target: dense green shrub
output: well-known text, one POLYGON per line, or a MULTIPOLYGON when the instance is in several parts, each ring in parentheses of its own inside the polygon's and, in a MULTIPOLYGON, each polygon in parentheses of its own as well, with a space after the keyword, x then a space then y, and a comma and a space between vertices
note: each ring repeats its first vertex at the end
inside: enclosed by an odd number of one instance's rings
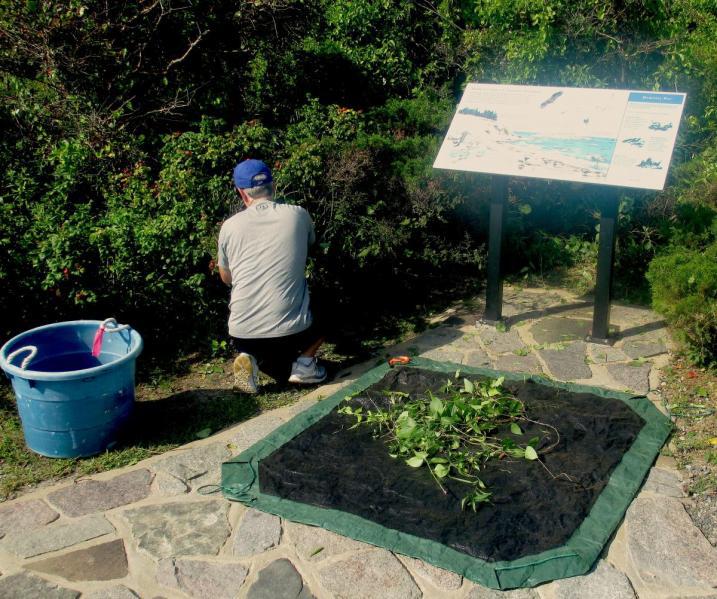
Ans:
MULTIPOLYGON (((218 225, 236 206, 229 173, 236 160, 250 156, 265 159, 275 168, 280 195, 311 210, 320 242, 310 264, 312 287, 333 320, 356 333, 397 312, 414 310, 439 293, 449 294, 480 279, 487 220, 487 177, 435 171, 430 166, 465 79, 504 82, 680 89, 690 92, 686 120, 678 140, 675 165, 695 163, 678 169, 666 194, 633 194, 623 205, 617 269, 637 281, 657 249, 668 244, 703 248, 713 237, 713 224, 704 224, 712 208, 692 190, 708 193, 715 156, 704 149, 717 129, 717 10, 708 0, 678 0, 670 3, 587 0, 572 2, 445 0, 438 3, 378 0, 294 0, 120 3, 85 0, 40 1, 8 0, 0 4, 0 163, 0 271, 1 337, 55 319, 114 316, 135 323, 149 340, 173 342, 223 331, 227 294, 211 267, 218 225)), ((583 186, 523 179, 512 181, 507 233, 509 269, 542 271, 593 259, 600 196, 583 186)))
POLYGON ((686 343, 690 357, 700 364, 707 365, 717 361, 717 243, 713 243, 704 251, 677 249, 652 261, 648 273, 648 277, 652 286, 654 307, 666 317, 686 343))

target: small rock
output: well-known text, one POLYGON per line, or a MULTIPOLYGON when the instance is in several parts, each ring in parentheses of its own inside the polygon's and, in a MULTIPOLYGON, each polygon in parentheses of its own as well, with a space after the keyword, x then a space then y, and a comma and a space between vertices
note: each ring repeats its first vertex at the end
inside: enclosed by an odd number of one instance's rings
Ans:
POLYGON ((102 515, 91 515, 70 524, 55 524, 31 531, 29 533, 17 532, 5 537, 2 542, 3 547, 21 557, 27 558, 58 550, 111 533, 115 532, 114 528, 102 515))
POLYGON ((136 502, 147 497, 150 493, 151 473, 145 469, 141 469, 118 476, 107 481, 89 480, 81 481, 53 492, 48 497, 49 501, 67 515, 73 517, 83 516, 92 513, 107 511, 120 506, 136 502))
POLYGON ((157 582, 166 587, 178 589, 192 597, 219 599, 232 599, 236 596, 248 573, 248 569, 244 565, 237 563, 223 563, 194 559, 178 559, 170 558, 160 562, 157 574, 157 582))
POLYGON ((53 510, 42 500, 29 500, 31 501, 16 502, 0 507, 0 539, 9 533, 15 531, 24 533, 48 524, 56 520, 60 516, 57 512, 53 510))
POLYGON ((284 524, 286 533, 292 541, 299 556, 306 561, 318 562, 330 557, 367 548, 370 546, 332 532, 319 527, 313 527, 290 522, 285 520, 284 524))
POLYGON ((411 572, 428 581, 440 589, 449 591, 459 589, 464 581, 462 576, 453 572, 429 564, 422 560, 405 556, 399 556, 411 572))
POLYGON ((0 596, 4 599, 29 599, 33 598, 44 599, 76 599, 81 593, 56 585, 36 576, 23 572, 14 575, 0 578, 0 596))
POLYGON ((633 363, 624 364, 620 363, 614 363, 607 366, 608 373, 616 380, 620 387, 628 389, 639 394, 646 394, 649 390, 649 375, 652 365, 651 363, 643 363, 645 364, 633 363))
POLYGON ((322 566, 318 571, 321 584, 337 599, 374 599, 378 597, 382 599, 419 599, 423 594, 406 569, 392 553, 383 549, 373 549, 366 552, 355 553, 339 560, 322 566))
POLYGON ((140 596, 132 590, 127 587, 122 585, 118 585, 110 588, 92 591, 87 593, 83 593, 81 599, 140 599, 140 596))
POLYGON ((639 575, 646 583, 660 588, 681 587, 699 587, 712 588, 717 586, 717 553, 693 524, 680 501, 672 498, 643 495, 635 499, 626 514, 627 545, 628 553, 639 575))
POLYGON ((55 557, 49 558, 29 564, 27 568, 42 573, 58 576, 71 581, 102 581, 123 578, 128 574, 128 565, 123 541, 120 539, 87 548, 78 550, 55 557))
POLYGON ((250 588, 247 595, 247 599, 314 599, 313 595, 305 585, 301 576, 291 562, 287 559, 280 559, 271 563, 260 571, 257 581, 250 588))
POLYGON ((178 502, 145 506, 128 510, 122 513, 130 527, 132 536, 140 549, 156 559, 189 555, 217 555, 230 533, 227 517, 228 503, 217 500, 210 501, 178 502))
POLYGON ((585 575, 558 580, 553 583, 554 599, 574 599, 579 598, 602 599, 635 599, 635 594, 629 581, 626 576, 604 560, 600 560, 594 570, 585 575))
POLYGON ((233 553, 237 556, 250 556, 264 551, 279 544, 281 535, 281 522, 279 517, 250 508, 245 514, 237 530, 234 542, 233 553))

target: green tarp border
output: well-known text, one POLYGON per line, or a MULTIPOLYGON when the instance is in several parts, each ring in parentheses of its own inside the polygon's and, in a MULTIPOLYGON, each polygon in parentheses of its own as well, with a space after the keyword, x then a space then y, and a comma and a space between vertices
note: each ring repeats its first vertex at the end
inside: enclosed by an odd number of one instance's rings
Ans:
POLYGON ((596 387, 553 381, 546 377, 438 362, 424 358, 412 358, 410 366, 444 372, 452 377, 458 369, 463 376, 477 375, 490 377, 503 376, 508 380, 530 380, 543 385, 575 392, 585 392, 622 401, 645 420, 645 424, 630 448, 613 472, 606 486, 594 504, 588 516, 564 546, 514 560, 488 562, 457 551, 439 543, 388 528, 353 514, 292 501, 262 493, 259 487, 258 462, 329 413, 347 396, 360 391, 381 379, 392 368, 384 363, 372 369, 352 383, 298 415, 240 454, 222 465, 222 491, 226 498, 293 521, 321 527, 351 538, 423 560, 438 567, 455 572, 474 582, 493 589, 506 589, 535 586, 546 581, 584 574, 593 566, 604 546, 618 525, 671 430, 673 424, 646 398, 596 387))

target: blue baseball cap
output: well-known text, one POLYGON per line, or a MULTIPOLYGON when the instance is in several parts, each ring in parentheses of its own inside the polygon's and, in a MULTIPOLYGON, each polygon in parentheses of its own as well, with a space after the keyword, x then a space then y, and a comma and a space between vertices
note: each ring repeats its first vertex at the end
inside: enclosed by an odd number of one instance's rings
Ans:
POLYGON ((250 188, 268 184, 273 181, 271 171, 267 165, 260 160, 252 159, 247 159, 237 164, 234 169, 233 174, 233 179, 236 187, 240 189, 250 188))

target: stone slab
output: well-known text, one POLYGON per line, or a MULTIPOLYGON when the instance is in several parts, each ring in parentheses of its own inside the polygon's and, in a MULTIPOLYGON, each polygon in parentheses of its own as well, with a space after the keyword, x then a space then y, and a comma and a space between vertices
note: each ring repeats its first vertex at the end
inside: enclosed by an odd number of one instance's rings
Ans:
POLYGON ((218 599, 232 599, 236 597, 248 573, 248 568, 238 563, 225 563, 196 559, 175 559, 171 558, 160 561, 157 573, 157 582, 163 586, 173 589, 177 589, 191 597, 218 599))
POLYGON ((0 507, 0 540, 7 534, 14 532, 26 532, 46 525, 56 520, 60 516, 57 512, 53 510, 42 500, 28 500, 30 501, 16 502, 0 507))
POLYGON ((425 331, 410 341, 410 345, 416 347, 420 351, 425 351, 442 347, 456 341, 462 337, 464 333, 458 329, 447 327, 439 327, 425 331))
POLYGON ((646 394, 649 390, 649 375, 652 367, 652 363, 645 363, 641 364, 637 363, 615 363, 606 365, 608 372, 617 383, 621 390, 626 389, 639 394, 646 394))
POLYGON ((271 413, 266 413, 251 419, 240 425, 235 435, 231 439, 230 444, 231 453, 235 455, 243 451, 268 435, 285 422, 281 417, 271 413))
POLYGON ((422 353, 421 356, 432 360, 444 362, 451 362, 457 364, 462 364, 464 355, 464 351, 451 348, 451 346, 441 348, 431 349, 422 353))
POLYGON ((477 367, 490 367, 492 363, 491 359, 486 352, 481 349, 476 350, 469 350, 465 355, 462 363, 468 366, 477 367))
POLYGON ((560 317, 548 317, 538 321, 532 326, 530 330, 533 337, 538 344, 552 344, 575 340, 582 340, 590 333, 592 325, 591 320, 560 317))
POLYGON ((558 580, 553 583, 554 599, 574 599, 579 598, 602 599, 635 599, 635 593, 627 577, 621 572, 604 560, 600 560, 594 570, 585 575, 558 580))
POLYGON ((69 524, 54 524, 25 533, 19 532, 8 535, 2 541, 2 547, 21 557, 28 558, 70 547, 79 543, 116 532, 114 528, 102 515, 90 515, 69 524))
POLYGON ((422 597, 422 592, 406 569, 392 553, 383 549, 374 549, 369 551, 356 553, 321 566, 317 571, 321 583, 335 599, 374 599, 378 597, 385 599, 417 599, 422 597))
POLYGON ((0 578, 0 596, 4 599, 29 599, 33 598, 50 599, 76 599, 80 594, 79 592, 51 583, 29 573, 22 572, 17 574, 0 578))
POLYGON ((248 556, 260 553, 279 544, 281 536, 281 524, 280 517, 253 509, 247 509, 235 535, 233 546, 233 553, 237 556, 248 556))
POLYGON ((82 599, 140 599, 140 596, 132 590, 122 584, 105 589, 97 590, 85 593, 82 594, 82 599))
POLYGON ((71 517, 78 517, 93 513, 103 512, 144 499, 149 495, 152 476, 148 469, 139 469, 113 478, 107 481, 89 480, 84 480, 62 488, 49 494, 47 499, 65 514, 71 517))
POLYGON ((640 577, 646 584, 666 590, 682 587, 702 587, 709 589, 717 586, 717 552, 693 524, 680 501, 675 498, 640 495, 632 504, 626 513, 627 551, 635 569, 640 577))
POLYGON ((500 356, 499 356, 496 362, 496 369, 513 372, 522 372, 534 374, 542 373, 542 368, 537 358, 533 355, 522 356, 514 354, 505 354, 500 356))
POLYGON ((212 444, 186 448, 181 448, 170 453, 153 465, 155 472, 169 475, 195 490, 203 485, 218 484, 221 476, 221 463, 231 456, 231 452, 224 443, 214 443, 212 444))
POLYGON ((196 555, 217 555, 230 533, 229 524, 227 518, 228 502, 217 500, 210 501, 176 502, 145 506, 127 510, 121 514, 131 528, 131 535, 139 548, 155 559, 196 555))
POLYGON ((676 498, 680 498, 684 496, 681 485, 681 482, 676 472, 659 468, 653 467, 650 471, 642 490, 649 492, 676 498))
POLYGON ((183 495, 190 491, 190 487, 183 481, 173 475, 163 471, 159 471, 155 476, 153 483, 153 488, 156 493, 163 496, 168 497, 183 495))
POLYGON ((453 572, 429 564, 422 560, 406 556, 398 556, 411 573, 429 582, 433 585, 442 590, 449 591, 456 590, 461 587, 463 580, 462 576, 453 572))
POLYGON ((260 571, 258 578, 250 588, 247 595, 247 599, 314 599, 313 595, 305 584, 301 576, 292 563, 287 559, 280 559, 272 562, 260 571))
POLYGON ((533 589, 520 589, 505 591, 490 589, 477 585, 473 585, 466 597, 466 599, 540 599, 540 595, 533 589))
POLYGON ((565 346, 564 349, 540 349, 539 354, 546 363, 551 375, 560 380, 568 380, 587 379, 592 377, 592 371, 586 363, 586 343, 582 341, 575 341, 565 346))
POLYGON ((371 547, 371 546, 334 533, 319 527, 313 527, 284 520, 284 527, 285 532, 294 546, 297 553, 304 561, 319 562, 327 558, 337 556, 345 553, 358 551, 371 547))
POLYGON ((468 333, 464 333, 459 337, 449 343, 450 347, 464 351, 478 350, 482 349, 479 336, 476 332, 472 332, 468 333))
POLYGON ((613 346, 591 343, 587 343, 588 355, 593 362, 597 364, 602 364, 614 362, 626 361, 630 359, 622 350, 613 346))
POLYGON ((511 352, 519 350, 525 346, 525 342, 521 339, 517 330, 513 329, 503 332, 499 331, 495 327, 486 325, 478 325, 478 334, 487 350, 491 353, 496 354, 511 352))
POLYGON ((628 337, 622 345, 622 351, 632 359, 646 358, 662 354, 667 352, 665 340, 665 331, 655 334, 651 334, 635 337, 628 337))
POLYGON ((57 557, 47 558, 27 565, 27 568, 42 573, 58 576, 70 581, 103 581, 124 578, 128 573, 128 565, 124 542, 120 539, 67 553, 57 557))

